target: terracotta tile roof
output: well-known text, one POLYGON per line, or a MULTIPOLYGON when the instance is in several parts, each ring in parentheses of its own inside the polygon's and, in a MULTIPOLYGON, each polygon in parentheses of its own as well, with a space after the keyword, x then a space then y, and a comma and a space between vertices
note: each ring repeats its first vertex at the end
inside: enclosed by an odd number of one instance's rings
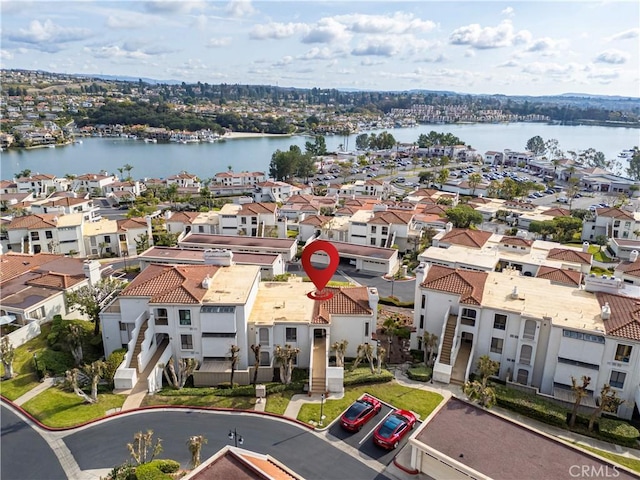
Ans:
POLYGON ((441 242, 448 243, 476 248, 481 248, 488 241, 492 234, 488 232, 480 230, 463 229, 459 228, 454 228, 440 239, 441 242))
POLYGON ((170 303, 187 304, 200 303, 208 291, 202 287, 202 282, 207 275, 213 278, 220 267, 208 265, 170 266, 150 265, 139 275, 120 293, 124 296, 135 296, 150 297, 150 303, 170 303))
POLYGON ((431 266, 428 271, 427 276, 421 284, 421 287, 460 295, 460 303, 476 305, 481 305, 484 288, 488 275, 486 272, 464 271, 441 266, 431 266))
POLYGON ((45 264, 54 260, 59 259, 65 256, 58 254, 41 253, 33 255, 13 253, 8 253, 0 256, 0 283, 7 281, 29 271, 36 269, 45 264))
POLYGON ((265 455, 236 448, 225 447, 187 476, 190 480, 217 480, 222 479, 245 480, 299 480, 303 478, 269 455, 265 455))
POLYGON ((590 253, 575 251, 576 250, 557 248, 552 248, 547 255, 547 259, 559 260, 591 265, 592 261, 592 256, 590 253))
POLYGON ((483 204, 487 204, 492 202, 492 200, 484 197, 475 197, 469 200, 470 203, 483 204))
POLYGON ((277 203, 265 203, 255 202, 253 203, 249 203, 242 205, 241 209, 239 210, 238 215, 243 215, 245 216, 250 215, 254 215, 268 213, 275 213, 277 210, 277 203))
POLYGON ((199 216, 199 212, 190 212, 184 211, 182 212, 176 212, 169 218, 168 222, 179 222, 185 224, 192 224, 194 220, 199 216))
POLYGON ((501 244, 508 245, 525 246, 530 247, 533 245, 533 241, 513 236, 503 236, 501 240, 500 241, 501 244))
POLYGON ((62 198, 56 198, 48 202, 41 204, 44 206, 67 206, 67 207, 84 203, 90 202, 91 200, 83 198, 64 197, 62 198))
POLYGON ((375 212, 373 217, 369 220, 368 224, 379 224, 386 225, 397 224, 408 225, 412 220, 414 215, 412 212, 394 211, 384 211, 382 212, 375 212))
POLYGON ((52 272, 48 272, 39 277, 26 282, 27 285, 51 288, 59 290, 64 290, 85 280, 87 278, 83 275, 69 275, 52 272))
POLYGON ((562 208, 558 207, 553 207, 555 208, 550 208, 541 212, 541 214, 554 217, 566 216, 570 216, 571 212, 567 209, 562 208))
POLYGON ((79 181, 94 180, 92 181, 107 179, 113 177, 109 175, 87 173, 87 174, 80 175, 75 178, 75 180, 79 181))
POLYGON ((331 299, 323 302, 315 302, 320 305, 316 313, 314 308, 314 315, 311 323, 318 324, 326 324, 330 323, 331 315, 371 315, 373 312, 369 304, 369 299, 367 287, 341 287, 337 288, 327 287, 331 291, 335 294, 331 299))
POLYGON ((57 228, 57 224, 55 220, 58 216, 57 214, 34 214, 17 217, 16 216, 6 228, 11 230, 18 229, 23 229, 32 230, 52 228, 57 228))
POLYGON ((336 216, 345 215, 352 215, 358 211, 363 210, 363 208, 359 207, 354 207, 348 206, 350 207, 344 207, 339 209, 335 211, 336 216))
POLYGON ((640 341, 640 301, 634 298, 602 292, 597 292, 596 295, 601 306, 608 302, 611 312, 610 318, 604 321, 605 332, 608 335, 630 339, 636 341, 640 341))
POLYGON ((411 196, 415 196, 432 197, 438 193, 439 193, 439 191, 434 189, 430 189, 422 188, 411 193, 411 196))
POLYGON ((55 175, 43 174, 37 174, 29 177, 22 177, 17 179, 18 182, 22 183, 35 181, 46 180, 51 180, 55 179, 55 175))
POLYGON ((368 179, 365 181, 365 185, 371 185, 380 186, 384 185, 384 182, 378 180, 372 179, 368 179))
POLYGON ((313 195, 303 194, 295 194, 288 198, 286 203, 289 204, 304 203, 308 204, 313 203, 316 199, 313 195))
POLYGON ((167 180, 184 179, 198 179, 197 175, 188 173, 189 172, 181 172, 181 173, 169 176, 167 180))
POLYGON ((303 221, 299 222, 300 225, 308 225, 321 226, 325 224, 326 222, 330 221, 332 217, 320 215, 311 215, 306 217, 303 221))
POLYGON ((141 217, 133 217, 135 218, 123 219, 117 220, 118 231, 126 231, 130 229, 134 229, 147 228, 147 224, 145 219, 141 217))
POLYGON ((449 207, 445 205, 431 204, 427 205, 426 205, 422 211, 423 214, 433 214, 441 216, 444 216, 449 207))
POLYGON ((633 221, 634 217, 632 213, 618 208, 610 207, 612 208, 600 208, 596 209, 596 216, 613 218, 620 219, 629 220, 633 221))
POLYGON ((633 262, 623 262, 618 265, 615 270, 631 276, 640 277, 640 259, 633 262))
POLYGON ((574 286, 579 286, 582 278, 582 273, 578 271, 564 269, 546 266, 541 266, 538 271, 536 277, 547 279, 554 283, 559 283, 574 286))

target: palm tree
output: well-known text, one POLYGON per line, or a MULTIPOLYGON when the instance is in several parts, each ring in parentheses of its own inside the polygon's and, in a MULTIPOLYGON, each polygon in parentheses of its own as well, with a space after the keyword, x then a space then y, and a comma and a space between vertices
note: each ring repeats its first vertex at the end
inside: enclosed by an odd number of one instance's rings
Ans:
POLYGON ((571 388, 574 394, 575 398, 574 404, 572 410, 569 422, 569 427, 574 427, 577 418, 578 410, 584 397, 588 396, 588 392, 587 388, 590 383, 591 377, 583 375, 581 379, 582 383, 581 385, 578 385, 576 377, 571 376, 572 386, 571 388))
POLYGON ((424 360, 425 366, 432 367, 435 359, 435 354, 437 354, 438 340, 438 336, 425 331, 423 337, 424 355, 425 353, 424 360))
POLYGON ((240 350, 240 348, 236 345, 231 345, 230 350, 231 364, 230 385, 232 389, 234 386, 234 377, 237 364, 239 355, 238 354, 240 350))
POLYGON ((134 167, 128 163, 124 165, 123 168, 127 173, 127 177, 126 179, 127 181, 131 181, 132 180, 130 172, 134 167))
POLYGON ((469 175, 468 180, 469 185, 472 189, 471 194, 473 196, 475 195, 475 191, 477 187, 481 182, 482 181, 482 177, 480 173, 476 172, 469 175))

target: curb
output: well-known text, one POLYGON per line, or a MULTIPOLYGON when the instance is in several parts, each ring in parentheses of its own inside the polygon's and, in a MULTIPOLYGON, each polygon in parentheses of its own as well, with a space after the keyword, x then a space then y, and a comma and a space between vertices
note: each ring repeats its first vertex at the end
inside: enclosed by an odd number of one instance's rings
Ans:
POLYGON ((419 470, 406 467, 398 462, 397 460, 397 456, 395 456, 393 460, 393 464, 398 468, 404 472, 411 475, 416 475, 420 473, 419 470))

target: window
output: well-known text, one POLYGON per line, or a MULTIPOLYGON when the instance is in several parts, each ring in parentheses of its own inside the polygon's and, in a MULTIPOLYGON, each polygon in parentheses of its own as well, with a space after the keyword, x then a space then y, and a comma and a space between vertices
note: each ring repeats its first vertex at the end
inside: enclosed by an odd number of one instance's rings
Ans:
POLYGON ((524 345, 521 347, 520 358, 519 363, 526 365, 530 365, 531 363, 532 351, 532 347, 529 345, 524 345))
POLYGON ((35 241, 39 240, 39 232, 35 231, 31 232, 30 231, 31 239, 31 240, 35 241))
POLYGON ((235 313, 235 307, 233 306, 204 306, 200 309, 202 313, 235 313))
POLYGON ((376 226, 372 226, 371 228, 371 232, 372 234, 376 234, 377 228, 376 226))
POLYGON ((609 383, 611 387, 620 388, 624 388, 624 384, 626 377, 626 373, 623 372, 613 371, 611 373, 610 381, 609 383))
POLYGON ((506 326, 507 316, 502 314, 495 314, 494 319, 494 323, 493 328, 496 329, 501 330, 505 330, 506 326))
POLYGON ((184 350, 192 350, 193 348, 193 339, 192 335, 181 335, 181 349, 184 350))
POLYGON ((126 235, 124 234, 120 234, 119 237, 119 241, 124 242, 126 241, 126 235))
POLYGON ((616 361, 628 363, 630 359, 632 348, 633 347, 629 345, 619 344, 617 347, 616 351, 615 358, 616 361))
POLYGON ((563 332, 563 336, 566 337, 576 339, 598 343, 604 344, 605 340, 603 336, 592 335, 590 334, 586 334, 582 332, 578 332, 564 329, 563 332))
POLYGON ((526 320, 524 328, 523 337, 524 339, 533 340, 535 339, 536 326, 537 326, 535 321, 533 320, 526 320))
POLYGON ((424 315, 420 315, 420 319, 419 328, 422 329, 424 328, 424 315))
POLYGON ((365 337, 368 337, 369 335, 369 331, 370 327, 369 322, 365 322, 365 334, 364 332, 365 337))
POLYGON ((191 314, 190 310, 179 310, 179 324, 182 326, 190 326, 191 324, 191 314))
POLYGON ((167 309, 163 308, 158 308, 157 310, 156 308, 155 321, 155 325, 168 325, 168 316, 167 309))
POLYGON ((204 233, 204 226, 198 226, 198 233, 204 233))
POLYGON ((388 233, 388 227, 384 226, 382 228, 382 235, 387 235, 388 233))
POLYGON ((111 241, 111 240, 109 235, 105 235, 104 238, 104 242, 106 243, 110 243, 111 241))
POLYGON ((370 241, 370 245, 372 246, 376 246, 376 240, 375 238, 371 238, 370 241))
POLYGON ((475 326, 475 321, 477 313, 474 309, 463 308, 461 315, 461 322, 462 324, 471 326, 475 326))
POLYGON ((493 353, 502 354, 503 346, 503 340, 504 339, 500 338, 493 337, 491 341, 491 347, 490 351, 493 353))
POLYGON ((293 327, 286 327, 285 332, 285 341, 288 342, 297 342, 297 328, 293 327))
POLYGON ((53 237, 52 231, 45 231, 45 235, 46 239, 52 239, 53 237))
POLYGON ((525 385, 529 384, 528 383, 528 376, 529 372, 525 369, 519 369, 517 375, 517 383, 525 385))
POLYGON ((119 322, 119 327, 120 331, 127 331, 127 327, 125 323, 121 322, 119 322))
POLYGON ((259 331, 259 342, 261 346, 268 345, 269 345, 269 329, 267 328, 260 328, 259 331))
POLYGON ((241 217, 241 224, 246 225, 247 223, 247 218, 245 217, 241 217))
POLYGON ((421 304, 421 308, 425 308, 426 300, 426 296, 424 295, 422 295, 421 304))
POLYGON ((260 366, 269 366, 271 365, 270 356, 269 352, 264 351, 260 351, 260 366))

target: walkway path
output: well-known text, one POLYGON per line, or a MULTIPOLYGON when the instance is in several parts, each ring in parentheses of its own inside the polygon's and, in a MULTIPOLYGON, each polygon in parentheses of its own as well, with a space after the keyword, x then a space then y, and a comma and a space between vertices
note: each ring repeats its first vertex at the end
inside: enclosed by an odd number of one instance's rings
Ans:
POLYGON ((25 403, 49 388, 54 386, 55 382, 54 378, 50 377, 45 377, 39 385, 32 389, 15 400, 13 403, 19 406, 21 406, 25 403))
POLYGON ((155 368, 159 359, 163 353, 168 344, 167 340, 160 344, 144 371, 138 374, 138 381, 131 390, 127 390, 115 391, 115 393, 128 395, 121 408, 122 411, 132 410, 140 407, 148 391, 147 379, 151 374, 155 368))

